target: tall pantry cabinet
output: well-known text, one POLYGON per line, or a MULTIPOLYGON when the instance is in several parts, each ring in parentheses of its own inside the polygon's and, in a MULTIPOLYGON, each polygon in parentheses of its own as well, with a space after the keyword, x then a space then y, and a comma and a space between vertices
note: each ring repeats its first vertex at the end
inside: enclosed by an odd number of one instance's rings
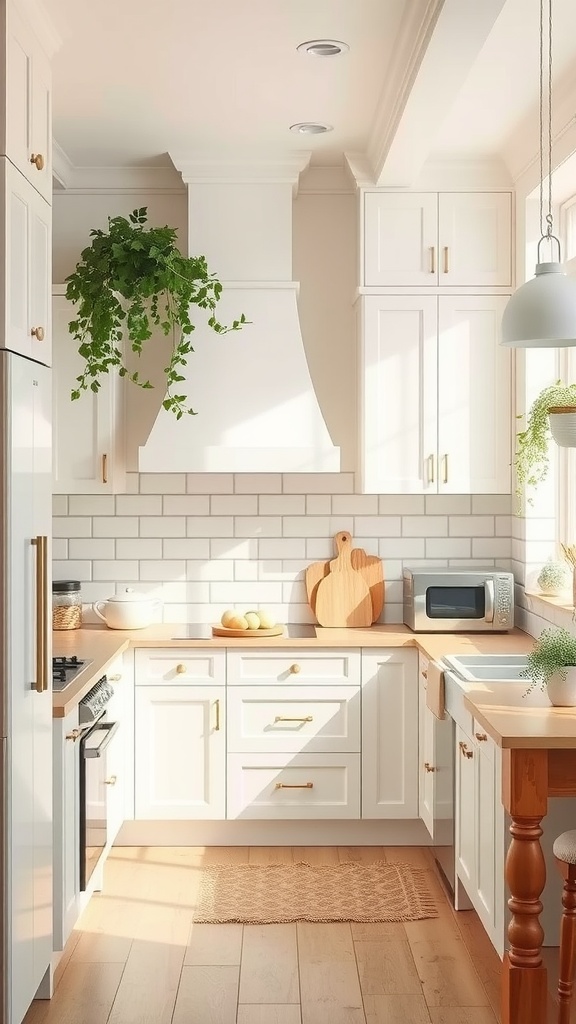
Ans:
POLYGON ((362 491, 369 493, 511 493, 511 353, 499 345, 501 317, 512 287, 512 194, 508 192, 418 192, 363 189, 360 194, 361 254, 358 310, 359 336, 360 436, 359 465, 362 491))
POLYGON ((0 1015, 3 1024, 20 1024, 35 996, 48 997, 51 985, 52 931, 52 752, 51 637, 49 613, 51 509, 51 341, 50 323, 52 166, 51 161, 50 57, 57 42, 41 9, 31 0, 5 0, 0 7, 0 37, 3 60, 0 66, 0 254, 0 462, 2 477, 0 483, 0 715, 2 750, 0 765, 0 1015))

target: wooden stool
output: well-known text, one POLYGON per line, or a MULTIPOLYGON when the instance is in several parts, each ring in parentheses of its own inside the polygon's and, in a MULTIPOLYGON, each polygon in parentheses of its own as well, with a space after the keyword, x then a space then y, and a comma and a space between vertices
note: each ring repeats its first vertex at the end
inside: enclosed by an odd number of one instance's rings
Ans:
POLYGON ((553 843, 553 852, 559 869, 564 881, 562 900, 563 912, 561 926, 559 957, 558 997, 559 1001, 558 1024, 569 1024, 576 962, 576 829, 562 834, 553 843))

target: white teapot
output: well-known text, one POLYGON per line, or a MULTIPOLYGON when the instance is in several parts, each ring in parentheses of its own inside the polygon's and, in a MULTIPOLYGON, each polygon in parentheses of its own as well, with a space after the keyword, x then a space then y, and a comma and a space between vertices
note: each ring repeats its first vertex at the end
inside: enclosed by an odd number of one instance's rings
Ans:
POLYGON ((97 602, 92 605, 93 610, 98 617, 104 621, 109 628, 127 630, 143 628, 152 624, 155 610, 161 606, 161 601, 134 591, 129 587, 124 592, 110 597, 105 601, 97 602))

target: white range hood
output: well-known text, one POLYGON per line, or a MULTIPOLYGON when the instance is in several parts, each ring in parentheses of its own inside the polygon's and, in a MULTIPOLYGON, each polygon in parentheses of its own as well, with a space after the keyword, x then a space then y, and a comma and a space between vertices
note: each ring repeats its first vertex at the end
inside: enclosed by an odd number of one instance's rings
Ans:
POLYGON ((216 314, 219 321, 227 325, 244 313, 250 323, 237 332, 217 336, 201 319, 203 312, 194 307, 192 319, 196 327, 191 339, 195 351, 189 357, 182 389, 198 415, 177 418, 161 408, 145 446, 139 448, 139 470, 145 472, 334 472, 340 470, 340 449, 333 446, 312 385, 302 340, 297 307, 297 283, 292 281, 292 195, 301 167, 252 169, 191 165, 172 157, 188 188, 189 253, 206 257, 208 266, 224 286, 216 314))

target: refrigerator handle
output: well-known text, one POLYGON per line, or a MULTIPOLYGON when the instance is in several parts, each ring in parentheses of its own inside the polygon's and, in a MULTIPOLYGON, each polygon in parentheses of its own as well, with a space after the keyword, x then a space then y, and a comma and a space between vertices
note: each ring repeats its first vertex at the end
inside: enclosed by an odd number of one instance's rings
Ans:
POLYGON ((48 645, 47 612, 47 594, 48 572, 47 554, 48 550, 48 537, 41 535, 31 539, 31 543, 36 547, 36 677, 35 689, 39 693, 48 690, 48 645))

